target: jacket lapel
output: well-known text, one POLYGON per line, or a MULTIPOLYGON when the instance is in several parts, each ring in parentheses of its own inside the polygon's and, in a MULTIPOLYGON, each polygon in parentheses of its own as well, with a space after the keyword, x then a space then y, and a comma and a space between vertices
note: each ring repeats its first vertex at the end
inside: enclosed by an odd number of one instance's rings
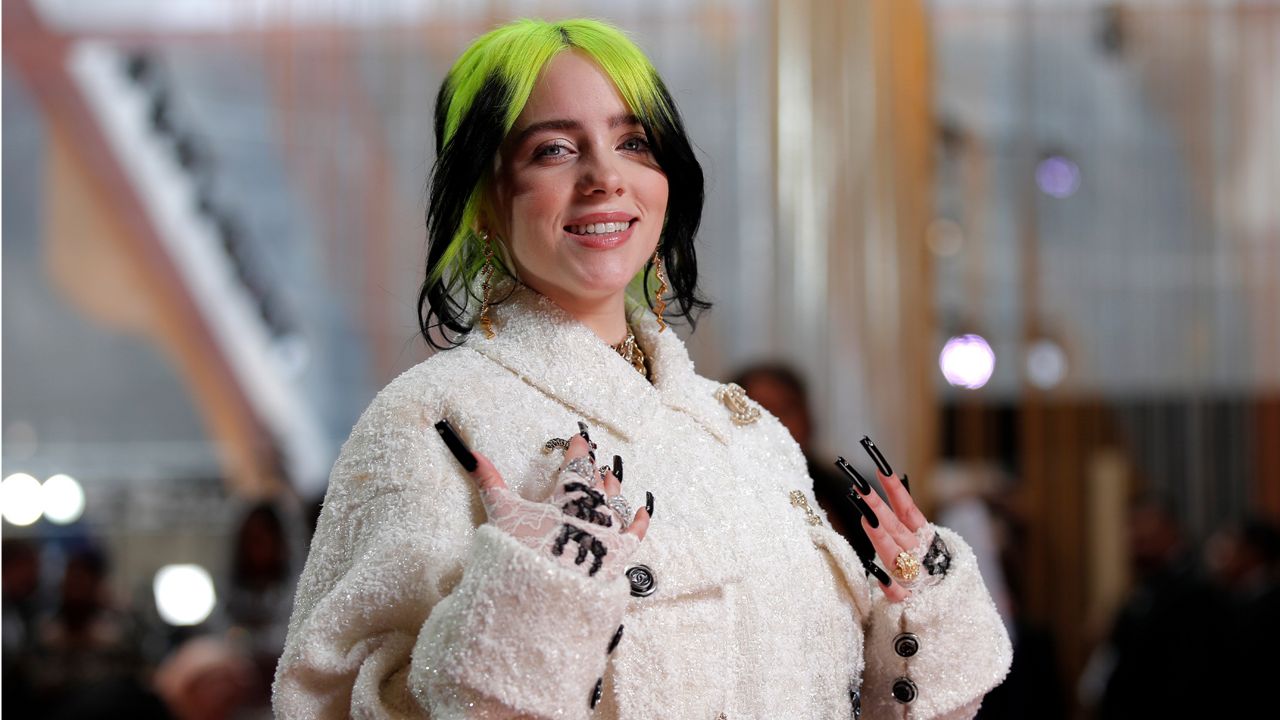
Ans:
POLYGON ((644 307, 629 303, 629 317, 639 343, 649 357, 653 385, 588 328, 546 298, 525 287, 517 287, 505 301, 491 309, 495 338, 485 338, 482 332, 473 332, 464 344, 501 365, 546 394, 573 409, 593 424, 600 424, 629 441, 634 440, 634 430, 659 413, 662 404, 690 415, 721 443, 727 443, 730 430, 728 410, 714 397, 715 384, 697 376, 684 344, 672 330, 659 333, 655 317, 644 307))
POLYGON ((603 424, 616 434, 631 440, 633 430, 659 409, 659 399, 652 386, 610 347, 591 331, 548 299, 525 287, 517 287, 505 301, 490 310, 495 336, 491 340, 478 331, 471 334, 466 345, 514 373, 531 385, 575 411, 592 424, 603 424))
POLYGON ((635 306, 630 309, 631 324, 639 342, 650 354, 653 385, 665 405, 689 415, 722 444, 728 444, 731 430, 728 409, 715 398, 715 391, 720 385, 697 375, 684 343, 672 329, 660 333, 656 319, 647 308, 635 306))

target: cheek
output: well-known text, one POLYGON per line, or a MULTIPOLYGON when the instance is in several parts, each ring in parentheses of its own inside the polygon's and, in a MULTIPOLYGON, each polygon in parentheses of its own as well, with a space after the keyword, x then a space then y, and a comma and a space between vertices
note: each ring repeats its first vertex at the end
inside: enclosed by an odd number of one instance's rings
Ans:
POLYGON ((546 227, 554 226, 554 222, 560 213, 564 204, 565 191, 560 184, 545 178, 535 183, 527 179, 523 182, 518 181, 510 184, 510 192, 508 196, 509 221, 513 228, 520 228, 526 231, 544 232, 546 227))
POLYGON ((646 202, 649 206, 649 211, 655 215, 660 214, 665 216, 669 194, 669 185, 666 175, 656 169, 648 172, 644 183, 646 198, 646 202))
POLYGON ((641 194, 641 199, 649 216, 654 222, 650 223, 653 233, 653 242, 654 248, 660 242, 668 208, 669 186, 666 176, 659 171, 650 171, 642 184, 637 186, 641 194))

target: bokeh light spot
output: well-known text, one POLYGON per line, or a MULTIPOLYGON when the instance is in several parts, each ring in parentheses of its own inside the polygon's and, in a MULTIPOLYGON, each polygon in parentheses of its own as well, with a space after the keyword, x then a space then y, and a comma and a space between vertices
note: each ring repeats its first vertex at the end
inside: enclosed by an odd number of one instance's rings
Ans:
POLYGON ((1058 385, 1065 377, 1067 370, 1067 357, 1062 347, 1052 340, 1042 339, 1032 343, 1028 349, 1026 357, 1026 368, 1029 382, 1036 387, 1042 389, 1049 389, 1058 385))
POLYGON ((947 382, 954 386, 969 389, 977 389, 983 387, 993 375, 996 357, 988 342, 977 334, 968 334, 950 338, 943 347, 939 357, 940 368, 947 382))
POLYGON ((154 596, 157 609, 162 619, 171 625, 180 626, 196 625, 208 618, 216 603, 216 595, 211 576, 203 567, 193 564, 176 564, 163 567, 156 573, 153 585, 154 596))
POLYGON ((28 526, 39 520, 43 512, 41 485, 36 478, 26 473, 14 473, 5 478, 0 484, 0 513, 11 524, 19 526, 28 526))
POLYGON ((66 474, 56 474, 46 480, 41 488, 43 511, 46 518, 57 524, 71 524, 80 518, 85 508, 85 494, 79 482, 66 474))
POLYGON ((1036 182, 1041 190, 1046 194, 1060 199, 1072 196, 1078 190, 1081 180, 1081 172, 1076 163, 1065 157, 1058 155, 1052 155, 1042 160, 1037 167, 1035 173, 1036 182))

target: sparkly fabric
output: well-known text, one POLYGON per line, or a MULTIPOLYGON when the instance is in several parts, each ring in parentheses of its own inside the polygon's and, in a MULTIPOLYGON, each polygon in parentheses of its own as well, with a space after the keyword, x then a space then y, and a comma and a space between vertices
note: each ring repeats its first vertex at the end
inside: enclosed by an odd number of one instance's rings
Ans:
POLYGON ((887 652, 868 653, 867 678, 862 690, 866 717, 968 718, 977 712, 979 698, 972 688, 988 689, 1002 678, 1012 659, 1012 646, 980 576, 972 550, 956 534, 944 528, 934 528, 951 553, 951 564, 945 577, 931 586, 923 586, 902 604, 883 603, 867 634, 867 645, 886 648, 887 652), (905 706, 892 698, 891 687, 894 679, 905 676, 915 683, 919 693, 913 702, 905 706), (905 659, 892 651, 894 639, 900 633, 913 633, 920 639, 917 653, 905 659))
POLYGON ((630 321, 649 359, 652 385, 613 350, 545 299, 523 290, 492 310, 495 338, 474 335, 463 347, 437 354, 391 383, 362 416, 337 461, 299 591, 275 685, 274 710, 287 718, 386 717, 479 718, 514 716, 570 718, 851 718, 850 690, 860 688, 865 717, 963 717, 975 713, 982 695, 1002 678, 1010 659, 1009 642, 966 544, 941 529, 953 559, 945 580, 894 606, 868 581, 849 545, 826 525, 798 446, 768 412, 752 425, 735 425, 713 382, 698 376, 675 332, 658 333, 653 315, 632 307, 630 321), (490 457, 519 497, 540 502, 549 496, 562 454, 542 450, 548 437, 571 436, 582 419, 604 456, 622 455, 627 469, 624 491, 633 501, 652 491, 657 511, 647 537, 625 561, 652 569, 653 593, 633 598, 624 568, 607 567, 591 578, 489 525, 477 491, 431 427, 446 416, 471 447, 490 457), (920 691, 910 707, 884 702, 894 679, 906 675, 920 691), (905 627, 920 637, 920 652, 909 660, 896 656, 891 642, 905 627), (589 698, 603 676, 602 699, 592 713, 589 698), (619 624, 627 633, 610 655, 607 651, 619 624), (811 513, 792 502, 799 491, 811 513))

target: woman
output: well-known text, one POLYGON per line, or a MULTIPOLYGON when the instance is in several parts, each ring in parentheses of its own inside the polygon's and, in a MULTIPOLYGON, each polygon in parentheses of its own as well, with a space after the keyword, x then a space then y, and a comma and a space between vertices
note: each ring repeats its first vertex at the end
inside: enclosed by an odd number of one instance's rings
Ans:
POLYGON ((665 328, 668 294, 681 315, 699 308, 693 244, 702 204, 702 177, 672 101, 646 57, 618 31, 596 21, 515 22, 481 37, 458 60, 442 87, 436 110, 437 161, 431 189, 429 262, 420 308, 428 341, 448 344, 439 329, 464 339, 401 376, 380 393, 358 423, 337 462, 299 591, 275 687, 276 713, 289 717, 361 717, 849 718, 866 706, 870 717, 968 717, 1003 675, 1010 660, 1009 642, 967 548, 955 535, 927 524, 884 459, 878 461, 892 510, 858 477, 854 497, 880 558, 899 578, 871 565, 871 579, 817 509, 801 452, 778 422, 732 388, 697 376, 680 340, 665 328))

